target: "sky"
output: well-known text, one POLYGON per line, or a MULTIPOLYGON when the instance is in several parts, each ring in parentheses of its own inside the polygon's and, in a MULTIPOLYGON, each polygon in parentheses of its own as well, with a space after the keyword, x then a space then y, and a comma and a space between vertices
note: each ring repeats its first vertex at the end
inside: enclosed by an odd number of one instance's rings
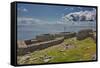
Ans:
POLYGON ((68 21, 95 21, 96 19, 96 9, 91 7, 82 7, 68 6, 60 6, 56 5, 58 6, 50 5, 41 5, 37 4, 39 5, 35 4, 30 4, 18 3, 17 6, 18 21, 20 22, 21 21, 25 21, 23 22, 27 21, 29 23, 35 22, 38 23, 42 22, 47 23, 60 23, 68 21))

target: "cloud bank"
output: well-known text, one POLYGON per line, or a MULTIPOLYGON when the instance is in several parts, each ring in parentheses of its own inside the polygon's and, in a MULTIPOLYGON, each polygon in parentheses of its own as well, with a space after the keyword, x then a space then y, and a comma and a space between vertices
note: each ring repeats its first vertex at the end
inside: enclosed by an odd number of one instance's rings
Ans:
POLYGON ((73 12, 63 16, 62 19, 65 21, 95 21, 96 19, 96 10, 94 9, 90 11, 88 11, 88 10, 76 12, 73 12))
POLYGON ((41 22, 41 20, 35 18, 27 17, 18 17, 17 20, 18 24, 37 24, 41 22))
MULTIPOLYGON (((48 21, 42 20, 37 18, 29 17, 18 17, 17 19, 18 25, 28 25, 41 24, 54 24, 48 21)), ((54 21, 54 23, 55 23, 55 22, 54 21)))

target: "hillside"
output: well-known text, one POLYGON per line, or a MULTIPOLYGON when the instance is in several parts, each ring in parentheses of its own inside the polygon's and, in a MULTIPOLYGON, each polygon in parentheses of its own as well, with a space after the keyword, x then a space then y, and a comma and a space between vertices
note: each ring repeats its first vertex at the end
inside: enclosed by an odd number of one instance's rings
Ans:
POLYGON ((37 51, 35 51, 26 55, 22 56, 18 56, 17 58, 18 62, 18 64, 36 64, 49 63, 64 62, 80 61, 82 61, 95 60, 96 58, 96 44, 93 39, 89 37, 85 39, 80 41, 76 39, 76 37, 73 38, 67 39, 64 40, 64 42, 56 46, 49 47, 45 49, 37 51))

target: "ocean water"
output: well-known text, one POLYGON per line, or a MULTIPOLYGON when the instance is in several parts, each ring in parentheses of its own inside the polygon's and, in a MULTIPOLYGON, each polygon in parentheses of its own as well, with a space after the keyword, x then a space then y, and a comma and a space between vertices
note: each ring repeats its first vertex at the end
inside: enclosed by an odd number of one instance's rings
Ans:
POLYGON ((82 29, 91 29, 96 30, 96 22, 76 22, 78 23, 74 22, 76 23, 72 22, 69 22, 69 24, 65 23, 67 24, 57 24, 59 23, 55 24, 17 24, 17 38, 18 40, 22 40, 35 39, 36 36, 42 34, 52 33, 67 32, 77 32, 82 29))

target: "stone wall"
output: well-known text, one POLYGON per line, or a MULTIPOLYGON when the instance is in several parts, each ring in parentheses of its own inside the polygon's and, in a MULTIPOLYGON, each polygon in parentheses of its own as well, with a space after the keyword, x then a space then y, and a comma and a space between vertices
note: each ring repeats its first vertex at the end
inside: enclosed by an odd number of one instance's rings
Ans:
POLYGON ((57 34, 45 34, 37 36, 35 40, 31 40, 19 41, 17 42, 18 46, 18 51, 17 49, 18 55, 23 55, 29 53, 27 52, 37 51, 35 50, 40 50, 53 46, 61 43, 61 41, 62 43, 64 39, 66 39, 70 38, 75 37, 79 40, 82 40, 88 37, 92 37, 95 41, 96 40, 96 36, 93 36, 93 30, 91 29, 83 29, 85 30, 81 30, 77 33, 73 32, 74 33, 66 32, 65 32, 57 34), (56 40, 58 39, 55 39, 60 37, 64 37, 62 39, 56 40), (56 41, 51 41, 54 40, 56 41), (48 42, 49 41, 51 42, 48 42))
POLYGON ((60 37, 64 37, 65 39, 75 37, 76 35, 76 33, 74 32, 62 32, 58 34, 55 34, 54 36, 55 38, 60 37))
POLYGON ((93 30, 91 29, 83 29, 85 30, 80 30, 76 35, 76 36, 78 40, 82 40, 88 37, 91 37, 93 34, 93 30))
POLYGON ((37 40, 32 39, 30 40, 26 40, 24 41, 26 45, 34 44, 35 43, 40 42, 37 40))
POLYGON ((17 52, 18 50, 18 55, 23 55, 23 54, 37 50, 45 49, 45 48, 59 44, 62 42, 64 42, 62 41, 66 38, 67 40, 67 38, 71 38, 75 36, 76 34, 77 33, 63 32, 62 33, 56 34, 45 34, 37 36, 36 39, 31 40, 33 39, 29 40, 19 41, 17 42, 18 48, 17 52), (44 42, 46 42, 54 40, 57 38, 60 38, 58 37, 63 37, 63 39, 54 41, 53 42, 45 43, 44 42), (42 43, 43 42, 43 44, 39 44, 37 43, 42 43), (34 45, 35 46, 30 46, 30 45, 34 45), (36 44, 38 45, 35 45, 36 44))
POLYGON ((62 43, 64 40, 64 38, 60 38, 62 39, 57 39, 53 41, 53 40, 49 42, 43 42, 42 44, 42 42, 38 44, 34 44, 26 47, 24 48, 18 48, 17 51, 18 56, 19 55, 23 55, 28 53, 31 52, 38 50, 41 50, 55 45, 62 43))
POLYGON ((65 34, 64 38, 66 39, 71 38, 76 36, 76 33, 74 31, 73 33, 69 33, 65 34))
POLYGON ((54 35, 50 34, 44 34, 36 36, 36 40, 40 41, 40 42, 52 40, 54 39, 54 35))

